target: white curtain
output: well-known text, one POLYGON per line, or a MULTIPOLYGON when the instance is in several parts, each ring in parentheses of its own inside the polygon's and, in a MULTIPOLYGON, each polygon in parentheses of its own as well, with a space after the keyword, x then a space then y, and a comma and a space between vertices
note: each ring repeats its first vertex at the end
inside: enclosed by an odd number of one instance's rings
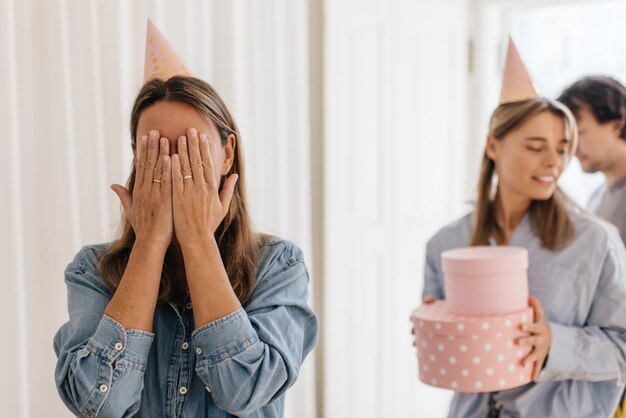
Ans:
MULTIPOLYGON (((308 2, 304 0, 138 1, 106 0, 0 0, 0 123, 1 131, 0 164, 0 258, 4 295, 0 308, 3 323, 1 353, 3 377, 0 381, 2 416, 21 418, 70 416, 58 397, 53 378, 55 360, 51 338, 67 316, 63 270, 82 245, 110 241, 119 220, 119 204, 108 185, 125 181, 131 161, 128 126, 130 108, 142 81, 146 19, 151 16, 195 74, 211 83, 223 96, 241 127, 248 165, 250 198, 253 215, 260 229, 298 242, 311 262, 311 224, 308 92, 308 2)), ((315 417, 314 356, 308 357, 297 383, 287 396, 287 417, 315 417)))

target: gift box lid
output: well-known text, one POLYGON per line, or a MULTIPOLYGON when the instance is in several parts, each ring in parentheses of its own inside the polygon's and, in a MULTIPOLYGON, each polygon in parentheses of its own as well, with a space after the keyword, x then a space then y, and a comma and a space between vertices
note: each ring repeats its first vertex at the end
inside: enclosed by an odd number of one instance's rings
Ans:
POLYGON ((442 335, 453 336, 478 338, 482 336, 517 333, 524 334, 520 329, 521 324, 533 322, 533 311, 531 307, 513 313, 491 316, 466 316, 451 314, 446 310, 446 300, 440 300, 430 304, 425 304, 417 308, 412 312, 411 319, 416 327, 416 331, 422 334, 442 335))
POLYGON ((524 270, 528 268, 528 253, 526 249, 521 247, 507 246, 476 246, 472 247, 465 247, 444 251, 441 255, 442 263, 442 267, 444 274, 450 274, 466 276, 476 276, 483 275, 504 274, 524 270))

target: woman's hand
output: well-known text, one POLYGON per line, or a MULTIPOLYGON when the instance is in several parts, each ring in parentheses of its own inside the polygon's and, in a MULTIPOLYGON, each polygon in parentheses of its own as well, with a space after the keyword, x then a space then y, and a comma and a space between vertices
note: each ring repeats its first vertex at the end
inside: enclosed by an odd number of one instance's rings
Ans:
POLYGON ((431 304, 435 302, 435 300, 434 296, 430 295, 428 295, 424 297, 423 302, 425 304, 431 304))
POLYGON ((534 348, 529 355, 522 360, 522 365, 526 366, 528 364, 534 362, 532 377, 533 382, 537 379, 538 375, 542 368, 548 355, 551 344, 551 329, 547 321, 539 300, 531 296, 529 299, 529 304, 534 310, 534 314, 535 322, 531 324, 525 324, 521 326, 521 331, 529 332, 532 336, 521 338, 518 342, 519 345, 529 345, 534 348))
POLYGON ((219 183, 215 176, 209 138, 203 133, 198 134, 195 128, 190 128, 187 136, 180 137, 178 141, 178 153, 172 156, 173 207, 174 223, 174 228, 178 241, 183 245, 187 245, 202 242, 208 237, 214 238, 214 234, 226 215, 234 192, 234 188, 238 178, 237 174, 229 175, 220 192, 219 183))
POLYGON ((167 247, 171 242, 173 231, 171 172, 171 163, 169 155, 169 141, 165 138, 159 138, 159 133, 153 129, 148 137, 144 136, 137 142, 135 164, 136 175, 132 193, 124 186, 115 183, 111 187, 121 201, 125 214, 133 229, 137 240, 146 240, 167 247))
MULTIPOLYGON (((435 298, 433 296, 429 295, 428 295, 423 298, 423 303, 426 304, 431 304, 435 302, 435 298)), ((411 330, 411 334, 415 336, 417 333, 415 326, 413 326, 411 330)), ((414 347, 416 345, 416 341, 414 341, 413 343, 414 347)))

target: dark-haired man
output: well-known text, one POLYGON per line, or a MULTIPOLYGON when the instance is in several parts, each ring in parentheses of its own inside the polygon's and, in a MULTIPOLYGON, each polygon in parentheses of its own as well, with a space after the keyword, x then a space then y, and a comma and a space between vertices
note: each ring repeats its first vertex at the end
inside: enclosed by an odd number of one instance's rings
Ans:
POLYGON ((579 146, 576 154, 584 171, 589 173, 602 172, 606 180, 604 184, 593 193, 588 205, 589 210, 612 223, 618 227, 622 239, 626 244, 626 87, 611 77, 601 76, 588 76, 577 81, 563 91, 558 99, 572 110, 576 118, 579 131, 579 146))

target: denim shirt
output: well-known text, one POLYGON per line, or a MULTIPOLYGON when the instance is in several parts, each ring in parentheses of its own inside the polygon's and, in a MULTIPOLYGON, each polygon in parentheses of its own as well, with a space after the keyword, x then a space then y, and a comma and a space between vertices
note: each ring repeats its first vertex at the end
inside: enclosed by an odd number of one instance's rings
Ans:
MULTIPOLYGON (((509 245, 527 248, 529 256, 528 278, 530 294, 539 299, 551 329, 552 341, 546 362, 536 381, 517 388, 491 393, 455 393, 448 417, 483 418, 487 416, 490 396, 501 408, 500 417, 583 418, 611 417, 623 392, 626 375, 626 251, 615 227, 587 213, 572 209, 569 213, 575 228, 575 236, 569 244, 555 252, 544 248, 526 214, 511 237, 509 245)), ((430 240, 427 247, 423 296, 431 295, 438 299, 445 298, 443 274, 439 257, 444 250, 470 245, 474 215, 470 214, 445 227, 430 240)))
POLYGON ((268 417, 282 417, 285 392, 295 382, 302 362, 315 345, 318 335, 318 320, 307 302, 309 278, 301 250, 289 241, 274 240, 266 244, 260 256, 254 292, 245 306, 228 315, 194 330, 193 307, 188 295, 182 310, 172 303, 158 303, 154 314, 153 333, 125 328, 118 322, 103 314, 114 292, 96 271, 98 256, 107 246, 103 244, 83 247, 66 269, 65 280, 68 291, 69 320, 59 329, 54 338, 54 348, 58 358, 55 374, 56 386, 63 401, 75 415, 85 417, 227 417, 231 416, 268 417))

